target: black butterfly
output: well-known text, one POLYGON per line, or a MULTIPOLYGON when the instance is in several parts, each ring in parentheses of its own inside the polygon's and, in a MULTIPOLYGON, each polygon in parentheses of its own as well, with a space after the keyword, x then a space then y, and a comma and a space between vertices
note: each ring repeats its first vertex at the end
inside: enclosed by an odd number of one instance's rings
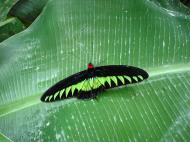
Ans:
POLYGON ((46 102, 51 102, 55 101, 69 98, 73 97, 77 97, 79 99, 84 99, 95 98, 98 94, 100 92, 106 89, 124 85, 129 84, 140 82, 149 77, 148 73, 142 69, 136 67, 123 65, 113 65, 94 67, 92 63, 88 63, 88 69, 72 75, 65 79, 60 81, 51 87, 42 95, 41 100, 41 101, 46 102))

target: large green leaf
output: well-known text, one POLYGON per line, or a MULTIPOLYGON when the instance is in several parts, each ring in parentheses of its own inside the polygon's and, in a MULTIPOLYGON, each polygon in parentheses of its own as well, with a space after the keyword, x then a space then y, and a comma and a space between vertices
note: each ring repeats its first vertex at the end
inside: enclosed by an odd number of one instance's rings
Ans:
POLYGON ((177 1, 149 0, 138 0, 136 1, 128 0, 55 0, 49 2, 40 16, 28 29, 21 33, 16 35, 0 44, 0 139, 18 141, 87 141, 188 141, 190 137, 190 63, 190 21, 189 10, 177 1), (150 74, 150 78, 142 83, 128 86, 122 88, 109 90, 99 95, 98 100, 92 100, 84 101, 73 99, 48 104, 40 102, 40 97, 45 90, 58 81, 72 74, 83 70, 90 61, 96 65, 123 64, 137 66, 147 70, 150 74))

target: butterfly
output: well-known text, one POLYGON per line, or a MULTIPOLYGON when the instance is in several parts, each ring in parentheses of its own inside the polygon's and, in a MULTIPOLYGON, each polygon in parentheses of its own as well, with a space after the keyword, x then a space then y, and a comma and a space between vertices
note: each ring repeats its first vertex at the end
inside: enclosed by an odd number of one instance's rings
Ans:
POLYGON ((148 73, 144 70, 136 67, 123 65, 111 65, 94 67, 93 63, 89 63, 87 69, 72 75, 60 81, 51 87, 42 95, 41 100, 43 102, 51 102, 65 99, 75 97, 79 99, 85 99, 96 98, 97 95, 101 92, 107 89, 116 87, 128 84, 131 84, 140 82, 148 78, 148 73))

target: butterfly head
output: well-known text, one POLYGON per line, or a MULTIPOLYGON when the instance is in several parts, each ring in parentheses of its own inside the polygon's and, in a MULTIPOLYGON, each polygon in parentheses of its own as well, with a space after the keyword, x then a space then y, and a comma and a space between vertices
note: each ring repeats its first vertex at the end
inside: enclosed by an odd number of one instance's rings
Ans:
POLYGON ((88 69, 93 69, 94 67, 94 65, 92 63, 88 63, 88 69))

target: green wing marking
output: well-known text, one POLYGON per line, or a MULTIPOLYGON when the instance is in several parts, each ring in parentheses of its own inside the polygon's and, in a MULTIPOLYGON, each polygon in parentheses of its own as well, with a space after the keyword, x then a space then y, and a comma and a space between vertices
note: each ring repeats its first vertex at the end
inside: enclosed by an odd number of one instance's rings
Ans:
POLYGON ((65 91, 65 89, 62 89, 60 92, 59 97, 61 98, 63 94, 65 91))
POLYGON ((93 87, 94 83, 95 79, 94 81, 94 78, 90 78, 89 81, 90 86, 93 87))
POLYGON ((54 99, 54 101, 59 94, 59 90, 56 94, 55 92, 54 99))
POLYGON ((125 81, 123 76, 117 76, 122 83, 125 84, 125 81))
POLYGON ((66 96, 67 97, 69 93, 70 89, 71 91, 71 86, 70 86, 68 87, 67 87, 65 92, 66 96))
POLYGON ((77 89, 77 85, 76 84, 71 86, 71 90, 72 96, 73 96, 76 89, 77 89))
POLYGON ((53 95, 52 95, 50 96, 49 97, 49 102, 53 97, 53 95))
POLYGON ((100 78, 95 78, 97 77, 93 78, 90 78, 82 82, 85 82, 82 84, 84 84, 82 88, 80 89, 83 91, 90 91, 90 90, 99 88, 102 84, 99 79, 100 78))
POLYGON ((114 82, 117 87, 118 85, 118 81, 116 77, 115 76, 111 76, 110 79, 114 82))
POLYGON ((89 79, 85 80, 85 81, 81 90, 83 91, 87 91, 91 90, 91 85, 90 87, 89 79))
POLYGON ((105 86, 105 77, 98 77, 98 79, 103 86, 105 86))
POLYGON ((92 80, 94 80, 93 85, 93 89, 97 89, 98 88, 102 85, 100 81, 99 81, 97 77, 96 77, 92 80))
POLYGON ((132 81, 131 77, 127 76, 124 76, 124 78, 126 78, 131 84, 132 82, 132 81))
POLYGON ((46 96, 45 101, 47 101, 49 97, 50 96, 46 96))
POLYGON ((111 88, 111 80, 109 76, 104 78, 106 79, 105 80, 109 85, 111 88))
POLYGON ((138 82, 138 78, 135 76, 133 76, 133 79, 137 82, 138 82))
POLYGON ((140 75, 138 75, 138 78, 140 78, 140 80, 143 80, 143 77, 140 75))
POLYGON ((79 83, 75 84, 76 87, 75 87, 78 91, 81 90, 85 81, 85 80, 79 83))

